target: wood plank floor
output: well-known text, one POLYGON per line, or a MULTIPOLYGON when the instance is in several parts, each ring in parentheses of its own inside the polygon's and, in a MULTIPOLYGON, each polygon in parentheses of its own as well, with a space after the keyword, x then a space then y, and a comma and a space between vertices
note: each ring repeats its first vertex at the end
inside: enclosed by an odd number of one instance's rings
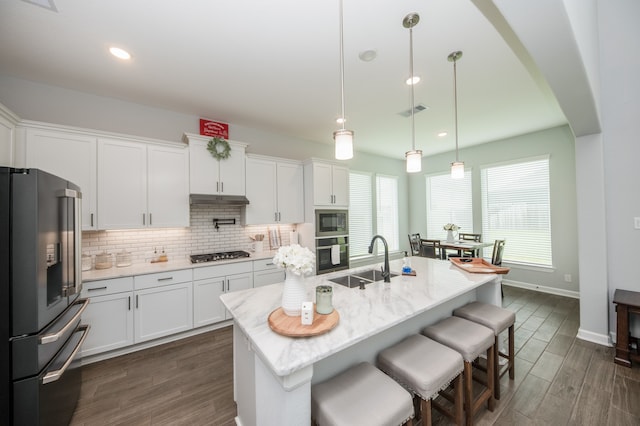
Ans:
MULTIPOLYGON (((506 374, 502 380, 502 397, 494 412, 482 411, 476 418, 477 425, 640 425, 640 367, 626 368, 613 364, 613 349, 585 342, 575 338, 579 325, 579 305, 578 300, 504 286, 503 305, 516 312, 516 378, 512 383, 506 374)), ((219 330, 83 367, 83 386, 80 399, 71 424, 76 426, 119 425, 233 425, 236 409, 233 397, 232 338, 231 327, 219 330)), ((434 425, 451 424, 445 419, 435 414, 434 425)))

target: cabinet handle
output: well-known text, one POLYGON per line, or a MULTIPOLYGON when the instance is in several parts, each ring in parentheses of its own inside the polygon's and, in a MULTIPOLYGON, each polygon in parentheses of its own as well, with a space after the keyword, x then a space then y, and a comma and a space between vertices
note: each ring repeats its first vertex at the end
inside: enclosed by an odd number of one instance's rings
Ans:
POLYGON ((88 288, 89 293, 90 292, 93 291, 102 290, 106 290, 107 288, 107 286, 102 286, 104 287, 88 288))
POLYGON ((216 192, 220 192, 219 185, 220 185, 218 181, 216 183, 216 192))
POLYGON ((157 281, 164 281, 171 280, 174 278, 172 276, 168 277, 158 278, 157 281))
POLYGON ((221 188, 220 192, 224 192, 224 182, 221 182, 221 188))
POLYGON ((227 280, 227 292, 231 291, 230 290, 230 280, 227 280))
POLYGON ((145 216, 146 216, 144 212, 142 215, 142 219, 143 225, 147 225, 146 224, 145 216))
POLYGON ((221 285, 222 283, 222 286, 221 291, 224 292, 225 292, 225 281, 222 281, 221 285))
POLYGON ((278 221, 281 221, 281 212, 278 212, 278 221))
POLYGON ((131 308, 131 296, 128 296, 128 309, 130 312, 131 308))
POLYGON ((94 215, 92 212, 90 215, 90 224, 92 228, 94 225, 94 215))
POLYGON ((136 295, 136 299, 135 304, 136 309, 138 309, 139 305, 138 300, 138 295, 136 295))
POLYGON ((277 215, 279 214, 276 212, 274 212, 274 221, 277 221, 278 219, 277 215))
POLYGON ((149 225, 152 225, 152 213, 149 213, 149 225))
POLYGON ((272 262, 268 263, 267 262, 266 266, 272 266, 275 264, 272 262))

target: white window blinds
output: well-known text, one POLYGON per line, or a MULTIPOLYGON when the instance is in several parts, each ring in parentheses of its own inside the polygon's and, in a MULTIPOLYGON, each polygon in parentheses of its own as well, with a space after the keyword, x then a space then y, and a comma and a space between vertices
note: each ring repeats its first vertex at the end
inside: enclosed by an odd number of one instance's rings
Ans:
POLYGON ((542 158, 516 163, 486 167, 481 170, 481 183, 483 223, 483 238, 485 242, 500 239, 506 239, 503 257, 503 261, 507 261, 542 266, 552 266, 549 176, 549 158, 542 158))
POLYGON ((368 173, 351 171, 349 175, 349 249, 350 257, 364 255, 368 254, 368 246, 373 234, 373 216, 372 211, 373 207, 372 196, 372 174, 368 173))
POLYGON ((473 233, 472 180, 470 170, 465 170, 464 179, 452 179, 450 174, 431 175, 426 177, 426 201, 427 235, 422 238, 439 239, 446 239, 446 232, 442 227, 448 223, 452 223, 460 227, 459 232, 468 233, 473 233))
MULTIPOLYGON (((397 177, 390 176, 376 175, 377 221, 377 233, 381 235, 386 239, 389 250, 399 250, 399 231, 398 208, 398 181, 397 177)), ((376 242, 380 253, 381 249, 376 242)))

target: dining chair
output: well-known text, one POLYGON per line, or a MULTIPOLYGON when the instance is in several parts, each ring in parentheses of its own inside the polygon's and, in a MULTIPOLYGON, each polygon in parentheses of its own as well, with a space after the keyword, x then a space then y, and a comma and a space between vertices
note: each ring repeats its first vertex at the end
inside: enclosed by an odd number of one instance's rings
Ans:
MULTIPOLYGON (((496 266, 501 266, 502 262, 503 255, 505 243, 506 240, 502 239, 496 239, 494 244, 491 263, 496 266)), ((502 282, 501 285, 501 294, 504 299, 504 293, 502 287, 502 282)))
POLYGON ((419 233, 415 233, 413 234, 408 234, 409 242, 410 242, 411 254, 414 256, 421 256, 422 254, 422 247, 421 238, 419 233))
MULTIPOLYGON (((481 242, 482 234, 476 233, 459 233, 458 236, 459 240, 464 241, 481 242)), ((462 257, 470 256, 471 257, 479 257, 479 249, 473 250, 462 250, 462 257)))
POLYGON ((421 239, 421 248, 422 256, 432 258, 439 259, 443 259, 444 249, 441 247, 440 240, 425 239, 421 239))

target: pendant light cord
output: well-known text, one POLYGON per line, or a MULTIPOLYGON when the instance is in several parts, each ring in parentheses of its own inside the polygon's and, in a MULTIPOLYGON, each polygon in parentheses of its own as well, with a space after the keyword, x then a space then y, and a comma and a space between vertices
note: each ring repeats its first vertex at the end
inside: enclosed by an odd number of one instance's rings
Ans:
POLYGON ((458 112, 457 89, 457 71, 456 73, 457 60, 455 59, 453 60, 454 78, 454 118, 455 128, 456 136, 455 134, 456 154, 456 162, 459 162, 458 151, 458 112))
POLYGON ((341 80, 341 114, 342 130, 345 130, 345 121, 346 121, 344 113, 345 109, 344 84, 344 45, 343 38, 344 40, 343 31, 343 0, 340 0, 340 58, 341 80))
POLYGON ((411 92, 411 110, 412 132, 412 150, 415 151, 415 124, 414 115, 415 111, 414 94, 414 88, 415 82, 414 75, 413 52, 413 26, 409 27, 410 35, 410 70, 411 92))

